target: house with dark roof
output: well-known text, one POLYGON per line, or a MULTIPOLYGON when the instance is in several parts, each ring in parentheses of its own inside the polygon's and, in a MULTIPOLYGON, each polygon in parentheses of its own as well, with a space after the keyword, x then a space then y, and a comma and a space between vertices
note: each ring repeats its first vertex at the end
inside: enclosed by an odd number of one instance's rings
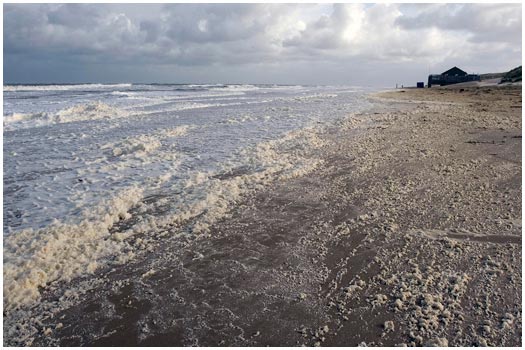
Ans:
POLYGON ((428 80, 428 85, 429 89, 432 85, 447 85, 465 82, 472 81, 480 81, 480 75, 474 74, 469 74, 456 66, 440 74, 433 74, 429 75, 428 80))
POLYGON ((468 75, 467 72, 466 72, 455 66, 454 67, 440 74, 443 76, 464 76, 468 75))

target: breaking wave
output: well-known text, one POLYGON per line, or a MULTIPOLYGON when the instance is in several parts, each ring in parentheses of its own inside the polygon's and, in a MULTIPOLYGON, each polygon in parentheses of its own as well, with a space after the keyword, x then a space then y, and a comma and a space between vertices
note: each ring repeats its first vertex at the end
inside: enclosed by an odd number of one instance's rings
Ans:
POLYGON ((90 120, 105 119, 111 119, 127 117, 130 113, 116 107, 110 106, 101 102, 92 102, 78 105, 54 112, 26 113, 28 114, 19 113, 15 113, 11 115, 4 116, 3 123, 5 129, 12 129, 25 128, 52 124, 74 122, 90 120))
POLYGON ((132 84, 72 84, 70 85, 3 85, 4 92, 27 91, 57 91, 78 90, 101 89, 123 88, 128 87, 132 87, 132 84))

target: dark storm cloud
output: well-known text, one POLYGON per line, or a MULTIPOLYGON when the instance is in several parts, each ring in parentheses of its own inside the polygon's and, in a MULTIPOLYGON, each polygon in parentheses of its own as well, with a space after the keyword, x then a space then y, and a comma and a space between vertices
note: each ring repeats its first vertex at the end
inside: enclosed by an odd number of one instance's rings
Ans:
POLYGON ((521 61, 521 5, 478 5, 474 4, 436 5, 341 4, 329 5, 265 4, 166 4, 162 5, 82 4, 5 4, 4 9, 4 76, 7 81, 24 81, 34 79, 53 81, 140 81, 177 81, 181 79, 214 81, 230 74, 230 80, 247 82, 263 78, 270 82, 342 83, 350 77, 335 72, 352 72, 353 81, 365 81, 380 70, 383 78, 398 79, 390 67, 411 67, 418 75, 432 67, 439 69, 450 61, 467 69, 494 70, 509 69, 521 61), (487 59, 487 55, 498 58, 493 60, 487 59))
POLYGON ((59 6, 46 12, 48 23, 52 25, 59 25, 71 28, 91 28, 97 24, 101 17, 100 11, 95 7, 84 4, 69 4, 66 6, 59 6))

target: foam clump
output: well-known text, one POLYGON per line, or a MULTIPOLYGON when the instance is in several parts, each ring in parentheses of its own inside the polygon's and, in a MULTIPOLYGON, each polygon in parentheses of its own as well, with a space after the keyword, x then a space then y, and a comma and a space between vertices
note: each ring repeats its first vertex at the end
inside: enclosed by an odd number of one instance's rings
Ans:
POLYGON ((157 139, 153 139, 147 136, 141 136, 134 138, 127 138, 121 141, 114 144, 109 144, 103 147, 103 149, 110 148, 113 156, 117 157, 129 155, 133 154, 139 156, 143 156, 155 150, 161 146, 161 143, 157 139))
POLYGON ((159 149, 162 145, 161 140, 166 140, 164 139, 185 135, 190 128, 188 125, 183 125, 178 127, 160 131, 161 132, 140 135, 135 137, 129 136, 117 142, 113 142, 102 146, 102 149, 111 151, 109 152, 115 157, 123 157, 133 155, 139 157, 143 157, 159 149))
POLYGON ((393 332, 394 330, 394 322, 390 320, 384 323, 383 327, 386 333, 393 332))
POLYGON ((424 346, 433 347, 448 347, 448 340, 445 338, 434 338, 436 339, 432 339, 426 342, 424 346))
POLYGON ((83 274, 95 272, 99 261, 111 255, 119 255, 125 252, 126 246, 124 242, 112 239, 109 230, 114 224, 127 215, 129 210, 142 199, 142 189, 132 187, 119 193, 116 197, 104 201, 90 211, 88 216, 79 223, 68 223, 57 221, 47 227, 37 230, 29 229, 18 232, 4 238, 4 307, 8 309, 38 301, 40 297, 39 287, 44 287, 52 281, 68 281, 83 274))

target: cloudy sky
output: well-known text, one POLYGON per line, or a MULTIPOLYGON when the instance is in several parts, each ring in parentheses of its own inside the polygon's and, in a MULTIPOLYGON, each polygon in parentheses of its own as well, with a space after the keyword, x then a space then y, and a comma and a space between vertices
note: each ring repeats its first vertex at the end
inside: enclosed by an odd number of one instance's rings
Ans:
POLYGON ((4 79, 5 83, 86 82, 147 82, 337 84, 390 86, 396 83, 409 84, 425 80, 429 73, 439 73, 455 65, 471 73, 506 71, 521 64, 522 18, 521 4, 416 4, 408 5, 386 4, 164 4, 149 5, 133 4, 4 4, 4 79))

